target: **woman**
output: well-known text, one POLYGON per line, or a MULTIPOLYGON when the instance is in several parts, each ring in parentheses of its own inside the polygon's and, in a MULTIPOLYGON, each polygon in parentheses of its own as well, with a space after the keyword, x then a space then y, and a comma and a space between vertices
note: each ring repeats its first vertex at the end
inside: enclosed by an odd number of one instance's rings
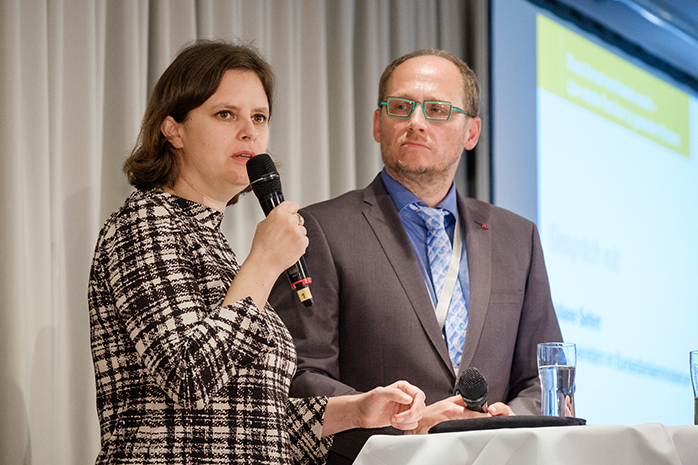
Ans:
POLYGON ((201 41, 184 49, 160 78, 148 105, 137 145, 123 167, 135 191, 107 221, 97 242, 89 283, 90 319, 102 447, 96 463, 323 463, 334 433, 354 427, 392 426, 403 429, 415 428, 424 408, 424 393, 404 381, 360 395, 330 398, 288 399, 288 389, 295 370, 295 352, 290 335, 266 300, 279 274, 296 262, 309 243, 295 202, 284 202, 259 223, 248 258, 239 266, 220 229, 223 212, 249 185, 245 164, 252 156, 266 151, 269 136, 268 123, 272 108, 273 72, 252 48, 220 42, 201 41))

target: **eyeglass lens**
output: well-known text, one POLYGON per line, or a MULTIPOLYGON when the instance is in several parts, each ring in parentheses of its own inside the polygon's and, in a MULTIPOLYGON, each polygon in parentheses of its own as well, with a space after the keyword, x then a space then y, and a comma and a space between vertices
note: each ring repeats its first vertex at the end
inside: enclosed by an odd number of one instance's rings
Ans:
MULTIPOLYGON (((451 114, 451 104, 444 102, 436 102, 432 101, 422 103, 425 115, 427 119, 440 121, 449 119, 451 114)), ((403 99, 389 99, 387 109, 390 116, 405 118, 410 117, 414 108, 416 103, 412 101, 403 99)))

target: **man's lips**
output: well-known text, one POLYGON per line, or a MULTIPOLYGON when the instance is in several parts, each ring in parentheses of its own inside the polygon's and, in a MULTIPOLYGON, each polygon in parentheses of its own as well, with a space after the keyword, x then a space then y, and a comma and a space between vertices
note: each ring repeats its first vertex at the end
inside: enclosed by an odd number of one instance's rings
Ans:
POLYGON ((428 145, 424 142, 411 140, 407 140, 403 142, 400 145, 407 148, 422 148, 429 149, 428 145))

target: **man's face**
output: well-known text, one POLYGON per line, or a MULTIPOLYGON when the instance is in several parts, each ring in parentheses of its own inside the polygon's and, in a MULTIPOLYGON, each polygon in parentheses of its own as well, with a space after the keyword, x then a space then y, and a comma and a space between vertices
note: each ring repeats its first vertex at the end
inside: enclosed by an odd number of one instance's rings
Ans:
MULTIPOLYGON (((409 119, 398 119, 388 116, 386 108, 379 108, 374 114, 374 139, 380 143, 383 161, 389 174, 399 182, 430 182, 438 180, 446 181, 450 185, 456 170, 463 149, 471 149, 476 145, 480 130, 480 119, 476 117, 472 118, 454 110, 449 122, 434 122, 426 120, 421 105, 417 105, 409 119)), ((457 66, 444 58, 433 56, 420 56, 408 60, 397 67, 388 81, 385 98, 394 97, 409 99, 417 102, 430 101, 441 101, 450 102, 453 106, 467 110, 464 106, 462 76, 457 66)))

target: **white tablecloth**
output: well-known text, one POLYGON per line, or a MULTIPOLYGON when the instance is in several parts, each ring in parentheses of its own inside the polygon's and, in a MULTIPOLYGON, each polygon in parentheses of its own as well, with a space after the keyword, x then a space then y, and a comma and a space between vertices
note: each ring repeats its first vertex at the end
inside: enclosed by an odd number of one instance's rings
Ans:
POLYGON ((636 426, 598 425, 507 429, 488 430, 413 436, 397 436, 377 435, 370 438, 355 461, 355 465, 421 464, 454 465, 540 464, 599 465, 656 465, 660 464, 698 465, 698 426, 667 426, 657 423, 651 423, 636 426))

